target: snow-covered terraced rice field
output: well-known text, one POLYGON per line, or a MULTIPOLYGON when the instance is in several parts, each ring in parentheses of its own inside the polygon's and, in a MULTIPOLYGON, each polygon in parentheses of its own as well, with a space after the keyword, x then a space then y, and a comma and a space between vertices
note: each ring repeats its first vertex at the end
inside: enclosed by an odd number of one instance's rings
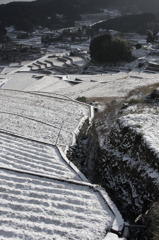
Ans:
POLYGON ((25 92, 12 91, 6 90, 0 90, 0 99, 2 103, 0 111, 0 129, 22 136, 29 138, 29 137, 33 140, 37 140, 48 143, 53 145, 57 144, 65 146, 72 144, 73 135, 71 134, 74 132, 81 122, 90 117, 90 107, 67 99, 52 97, 43 95, 33 94, 25 92))
POLYGON ((41 67, 37 64, 33 63, 35 64, 29 65, 32 71, 36 71, 41 69, 41 67))
MULTIPOLYGON (((63 94, 72 98, 75 99, 79 96, 92 97, 125 97, 129 92, 135 88, 148 85, 149 84, 159 83, 159 75, 155 74, 151 74, 146 77, 145 74, 143 76, 138 74, 133 75, 132 73, 129 77, 129 75, 121 74, 118 77, 118 74, 113 74, 113 76, 110 75, 98 76, 95 77, 90 75, 84 77, 77 75, 77 79, 79 76, 79 79, 84 80, 79 84, 75 85, 70 88, 64 89, 63 94)), ((61 93, 58 89, 53 92, 57 93, 61 93)), ((76 75, 74 75, 75 79, 76 75)))
POLYGON ((69 166, 64 160, 61 156, 57 148, 54 146, 49 145, 40 143, 41 142, 32 141, 14 136, 12 135, 0 132, 0 150, 1 148, 0 157, 0 167, 13 169, 30 172, 52 177, 68 179, 72 179, 81 180, 78 176, 69 166))
MULTIPOLYGON (((68 89, 70 88, 74 85, 70 83, 71 82, 59 80, 54 83, 44 87, 40 89, 40 91, 49 92, 57 92, 57 90, 60 95, 60 93, 64 94, 64 92, 67 88, 68 89)), ((38 83, 37 84, 38 86, 38 83)))
POLYGON ((7 75, 9 76, 9 80, 6 83, 2 88, 4 89, 8 89, 23 90, 34 83, 38 81, 33 75, 33 74, 28 73, 24 74, 20 73, 22 74, 17 73, 13 75, 7 75))
POLYGON ((58 58, 54 57, 56 58, 48 58, 47 60, 51 62, 52 62, 53 65, 59 67, 63 67, 65 63, 62 61, 58 60, 58 58))
POLYGON ((38 239, 75 240, 99 240, 103 239, 106 233, 106 230, 109 230, 113 223, 114 219, 114 215, 104 201, 100 194, 92 188, 86 185, 79 185, 74 183, 70 183, 34 176, 27 174, 23 174, 13 171, 1 169, 0 172, 0 192, 1 190, 0 199, 0 234, 2 240, 7 238, 14 239, 38 239))
MULTIPOLYGON (((91 97, 123 97, 128 94, 129 91, 137 87, 155 83, 159 81, 158 74, 150 73, 146 73, 140 69, 136 67, 140 61, 140 59, 137 59, 134 61, 125 65, 115 67, 115 66, 110 67, 110 70, 112 70, 112 74, 104 74, 108 71, 107 67, 99 66, 91 66, 89 72, 94 73, 89 75, 85 74, 56 75, 60 73, 57 72, 53 72, 55 69, 62 73, 66 73, 67 64, 70 72, 75 68, 74 64, 78 65, 78 67, 84 66, 85 62, 84 58, 76 56, 69 56, 65 53, 58 54, 57 52, 56 56, 46 55, 31 63, 22 67, 17 68, 17 71, 12 68, 8 68, 12 71, 5 75, 10 76, 9 81, 3 82, 1 88, 8 89, 13 89, 27 91, 34 91, 53 92, 59 94, 63 94, 75 99, 80 96, 91 97), (33 73, 30 73, 30 70, 47 70, 48 66, 52 68, 52 75, 44 77, 43 79, 39 80, 35 78, 33 73), (29 68, 28 75, 19 72, 27 70, 28 66, 33 66, 29 68), (69 82, 73 82, 77 83, 76 79, 79 79, 79 85, 73 85, 69 82), (102 74, 99 74, 100 68, 102 74), (98 74, 94 74, 96 72, 96 68, 98 74), (65 80, 67 81, 61 81, 61 79, 65 80)), ((151 57, 153 62, 153 56, 145 55, 146 59, 151 57)), ((147 50, 145 54, 148 54, 147 50)))
POLYGON ((9 67, 20 67, 21 66, 20 63, 13 63, 9 64, 9 67))
POLYGON ((73 75, 75 74, 69 75, 67 75, 67 78, 71 80, 75 80, 73 79, 77 78, 81 80, 86 82, 93 81, 99 82, 99 83, 120 79, 127 77, 129 75, 125 72, 118 72, 120 73, 106 74, 98 74, 92 75, 94 74, 90 75, 80 74, 73 75))
POLYGON ((128 73, 124 72, 119 72, 121 73, 111 74, 85 75, 55 75, 45 76, 42 74, 44 77, 39 80, 34 75, 29 73, 27 74, 17 73, 13 75, 7 75, 11 79, 3 81, 2 85, 2 89, 11 89, 27 91, 35 91, 50 92, 58 94, 62 94, 70 97, 74 99, 80 96, 91 97, 123 97, 127 95, 129 91, 137 87, 143 86, 159 82, 159 74, 152 74, 133 72, 128 73), (77 82, 77 78, 79 83, 78 85, 72 83, 77 82))
POLYGON ((82 67, 85 63, 86 65, 86 60, 85 62, 84 58, 80 57, 76 57, 75 56, 71 57, 71 58, 74 64, 79 65, 77 66, 82 67))
POLYGON ((44 65, 45 63, 47 68, 51 68, 53 65, 53 64, 46 60, 44 60, 44 65))
POLYGON ((22 65, 22 66, 30 64, 32 61, 22 61, 20 65, 22 65))
POLYGON ((66 60, 66 64, 70 66, 71 66, 73 62, 71 58, 67 57, 66 60))
MULTIPOLYGON (((58 138, 59 130, 57 129, 42 123, 35 120, 29 119, 28 118, 15 115, 11 114, 4 113, 0 113, 0 129, 10 133, 18 134, 17 135, 32 139, 33 140, 38 140, 42 142, 44 142, 55 145, 56 143, 56 139, 58 138)), ((70 139, 68 135, 67 138, 65 137, 62 142, 62 143, 64 146, 68 140, 68 143, 71 144, 72 140, 70 135, 70 139)))
POLYGON ((1 72, 1 74, 7 74, 11 72, 19 69, 19 67, 14 67, 16 68, 10 67, 5 67, 1 72))
POLYGON ((60 79, 55 76, 45 76, 39 80, 31 85, 25 89, 23 90, 28 91, 42 91, 40 90, 51 85, 54 84, 59 81, 59 80, 60 79))
POLYGON ((44 91, 49 92, 53 91, 58 88, 59 90, 59 85, 60 83, 63 88, 66 88, 67 86, 70 87, 70 84, 61 80, 60 81, 58 77, 50 76, 46 76, 44 77, 27 88, 23 90, 28 91, 44 91), (57 85, 58 83, 58 87, 57 85))

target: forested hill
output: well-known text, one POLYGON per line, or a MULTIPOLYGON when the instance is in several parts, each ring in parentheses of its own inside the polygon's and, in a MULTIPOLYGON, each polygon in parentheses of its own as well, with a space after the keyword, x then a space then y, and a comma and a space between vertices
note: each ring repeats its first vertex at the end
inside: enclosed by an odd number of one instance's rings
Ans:
POLYGON ((159 1, 153 0, 111 0, 53 0, 38 0, 31 2, 14 2, 6 4, 0 4, 0 22, 5 26, 15 25, 15 24, 22 19, 29 21, 32 25, 40 25, 44 27, 50 27, 54 24, 59 24, 59 19, 57 19, 55 14, 63 14, 65 19, 70 20, 80 20, 80 14, 89 13, 94 13, 102 11, 102 8, 110 8, 119 9, 123 13, 128 13, 132 12, 133 13, 144 12, 148 11, 149 12, 159 12, 159 1), (48 21, 48 17, 52 17, 50 21, 48 21))
MULTIPOLYGON (((82 10, 92 11, 93 8, 100 7, 113 8, 122 9, 126 11, 130 11, 131 12, 137 10, 135 11, 146 12, 158 12, 159 10, 159 1, 157 0, 132 0, 134 1, 130 0, 63 0, 62 2, 66 2, 68 5, 70 4, 82 6, 84 9, 82 10)), ((40 1, 41 3, 46 2, 55 1, 53 0, 37 0, 38 4, 40 1)), ((62 1, 59 1, 57 2, 61 2, 62 1)))
POLYGON ((100 4, 102 4, 108 7, 113 7, 123 11, 124 13, 128 13, 128 12, 132 13, 143 12, 155 12, 155 13, 159 12, 159 1, 157 0, 123 0, 101 0, 100 4))
POLYGON ((111 19, 106 20, 93 25, 92 28, 96 30, 96 31, 100 29, 100 28, 107 29, 111 29, 116 30, 122 32, 135 32, 139 34, 145 34, 148 29, 154 30, 152 31, 154 32, 158 32, 158 20, 155 15, 154 13, 143 13, 141 14, 134 14, 126 15, 119 17, 111 19))
POLYGON ((36 21, 41 21, 41 25, 42 25, 46 26, 48 17, 51 17, 53 22, 56 23, 55 18, 55 14, 63 14, 65 15, 67 19, 78 20, 79 20, 80 16, 78 15, 85 13, 93 13, 102 11, 99 8, 101 4, 100 3, 101 0, 57 0, 36 0, 38 1, 28 2, 14 2, 0 5, 0 22, 5 26, 15 25, 18 20, 22 19, 26 19, 30 21, 31 18, 36 18, 36 21))

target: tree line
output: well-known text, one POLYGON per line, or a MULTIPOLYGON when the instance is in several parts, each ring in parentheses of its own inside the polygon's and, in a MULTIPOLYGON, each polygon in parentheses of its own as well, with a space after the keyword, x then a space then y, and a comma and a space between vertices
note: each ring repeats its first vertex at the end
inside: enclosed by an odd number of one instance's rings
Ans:
POLYGON ((105 21, 103 21, 94 25, 93 26, 92 28, 97 31, 101 28, 104 29, 109 29, 116 30, 122 32, 135 32, 139 34, 146 34, 146 31, 150 29, 154 31, 158 31, 158 25, 156 16, 152 13, 144 13, 142 14, 136 14, 126 15, 119 17, 111 19, 109 19, 105 21))
MULTIPOLYGON (((47 27, 51 28, 55 27, 56 24, 58 28, 62 27, 63 22, 68 22, 67 25, 71 19, 72 21, 81 20, 81 18, 80 14, 87 13, 91 13, 101 11, 98 7, 97 0, 88 0, 84 1, 80 0, 45 0, 36 0, 38 1, 28 2, 13 2, 6 4, 4 4, 0 5, 0 21, 5 27, 10 26, 19 26, 19 21, 24 20, 26 20, 31 24, 35 26, 39 25, 43 27, 47 27), (63 16, 62 22, 56 15, 57 14, 62 14, 63 16)), ((30 24, 30 28, 31 30, 31 26, 30 24)))

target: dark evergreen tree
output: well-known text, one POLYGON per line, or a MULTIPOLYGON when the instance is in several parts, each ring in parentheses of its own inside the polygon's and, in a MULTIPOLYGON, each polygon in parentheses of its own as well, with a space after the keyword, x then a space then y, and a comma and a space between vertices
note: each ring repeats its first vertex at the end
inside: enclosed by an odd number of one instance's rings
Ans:
POLYGON ((105 35, 98 36, 92 39, 92 40, 90 44, 90 54, 91 58, 95 58, 93 59, 100 61, 101 59, 102 54, 103 54, 102 52, 105 47, 105 44, 109 45, 111 42, 112 38, 110 34, 103 34, 105 35))
POLYGON ((112 62, 116 63, 118 61, 123 61, 121 60, 128 61, 131 55, 131 50, 132 46, 131 46, 130 42, 127 41, 121 38, 117 38, 113 39, 112 38, 109 34, 105 34, 94 38, 91 42, 90 45, 90 54, 91 58, 97 61, 104 62, 112 62))

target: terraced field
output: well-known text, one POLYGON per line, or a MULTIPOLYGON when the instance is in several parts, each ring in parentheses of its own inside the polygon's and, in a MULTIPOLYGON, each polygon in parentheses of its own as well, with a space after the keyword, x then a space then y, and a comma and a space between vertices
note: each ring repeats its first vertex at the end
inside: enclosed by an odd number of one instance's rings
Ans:
POLYGON ((26 91, 35 91, 62 94, 75 99, 84 96, 88 98, 109 97, 125 97, 133 89, 138 87, 156 83, 159 81, 157 65, 157 58, 149 56, 150 50, 141 49, 141 53, 134 50, 135 57, 144 53, 144 58, 139 58, 131 62, 121 66, 113 66, 111 67, 99 65, 86 66, 86 62, 85 57, 75 56, 69 56, 66 54, 62 54, 47 55, 37 60, 27 64, 21 67, 21 65, 15 69, 11 67, 8 70, 8 74, 0 74, 1 78, 2 89, 12 89, 26 91), (142 70, 137 65, 143 61, 148 63, 142 70), (151 71, 147 69, 151 66, 151 71))
POLYGON ((60 145, 65 147, 72 144, 73 138, 74 133, 79 124, 84 121, 88 118, 90 118, 90 107, 86 105, 61 97, 53 97, 40 94, 36 94, 24 92, 4 90, 0 91, 1 106, 0 117, 1 121, 0 125, 0 129, 28 138, 28 137, 33 140, 38 140, 47 143, 55 145, 60 145))
POLYGON ((1 151, 0 158, 0 167, 11 169, 19 170, 23 172, 30 172, 39 174, 47 176, 59 178, 64 179, 70 179, 81 180, 81 179, 61 156, 60 152, 56 146, 49 145, 27 139, 14 136, 6 133, 0 132, 0 147, 1 151))
POLYGON ((1 239, 42 239, 77 240, 75 239, 91 240, 104 239, 111 228, 120 232, 124 225, 122 217, 106 193, 99 187, 90 184, 83 174, 67 159, 64 153, 68 146, 72 144, 85 121, 90 121, 93 115, 91 106, 73 100, 65 96, 53 94, 17 91, 0 89, 0 96, 1 105, 0 112, 0 205, 0 233, 1 239))
POLYGON ((1 220, 0 231, 1 239, 5 239, 9 237, 11 239, 55 239, 59 240, 64 239, 70 239, 74 240, 81 239, 99 240, 103 239, 107 231, 113 223, 114 219, 114 216, 109 208, 105 203, 98 192, 94 192, 94 190, 88 186, 83 184, 68 183, 56 180, 34 176, 27 174, 23 174, 13 171, 4 170, 0 169, 0 188, 1 192, 0 199, 1 199, 0 210, 1 220))
POLYGON ((93 108, 89 105, 73 100, 80 96, 93 98, 108 97, 124 97, 134 88, 159 82, 159 77, 156 72, 150 73, 137 68, 132 68, 139 62, 130 63, 120 69, 115 67, 107 68, 102 66, 96 67, 85 67, 86 61, 84 57, 71 56, 61 53, 54 55, 47 55, 35 61, 16 65, 11 65, 3 69, 0 75, 0 100, 1 104, 0 111, 0 193, 0 231, 1 239, 41 239, 72 240, 79 239, 86 240, 119 239, 117 235, 109 232, 112 229, 118 232, 122 230, 124 226, 124 220, 106 193, 100 188, 89 183, 85 177, 65 156, 67 149, 76 142, 76 137, 80 131, 84 123, 89 124, 93 116, 93 108))

